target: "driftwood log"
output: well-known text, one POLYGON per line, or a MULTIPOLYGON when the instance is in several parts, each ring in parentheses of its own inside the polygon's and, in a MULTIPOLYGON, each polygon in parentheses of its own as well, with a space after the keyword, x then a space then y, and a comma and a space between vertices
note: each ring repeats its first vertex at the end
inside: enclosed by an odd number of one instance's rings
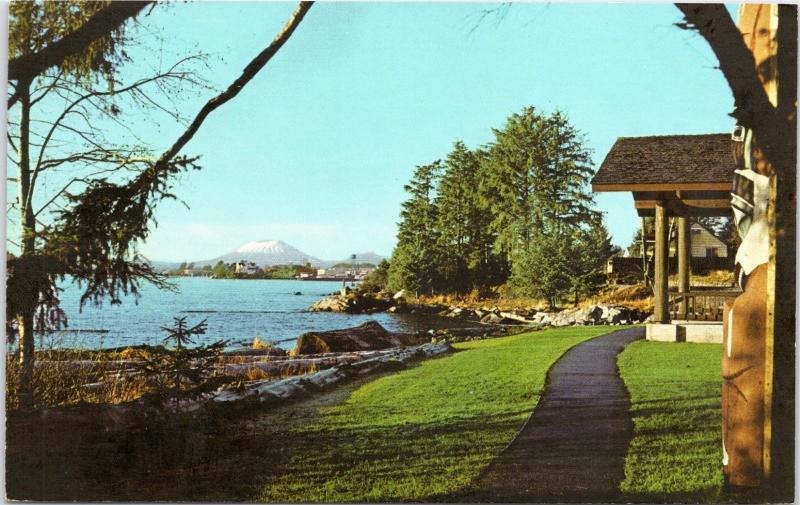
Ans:
POLYGON ((255 405, 274 405, 300 398, 328 389, 350 378, 360 377, 383 371, 401 369, 411 362, 444 354, 452 350, 448 343, 429 343, 418 346, 396 349, 354 363, 337 366, 311 374, 286 378, 252 381, 237 385, 228 385, 195 399, 183 400, 178 403, 168 399, 159 409, 150 401, 143 399, 117 404, 86 404, 75 406, 14 413, 15 422, 25 422, 29 418, 38 418, 42 422, 81 422, 92 419, 106 431, 117 431, 148 424, 168 411, 183 412, 200 412, 204 409, 246 409, 255 405))
POLYGON ((259 370, 268 374, 277 375, 294 375, 327 369, 336 366, 349 364, 363 360, 381 356, 392 352, 390 349, 381 351, 357 352, 318 356, 316 355, 299 358, 290 357, 266 361, 250 360, 240 363, 227 363, 221 367, 226 374, 236 376, 244 376, 253 370, 259 370))
POLYGON ((296 376, 278 380, 270 380, 252 381, 240 387, 226 386, 209 399, 216 404, 257 403, 273 403, 296 398, 325 389, 353 377, 362 376, 381 371, 401 368, 411 361, 440 355, 451 351, 452 347, 446 343, 429 343, 418 346, 396 349, 375 357, 337 366, 308 375, 296 376))

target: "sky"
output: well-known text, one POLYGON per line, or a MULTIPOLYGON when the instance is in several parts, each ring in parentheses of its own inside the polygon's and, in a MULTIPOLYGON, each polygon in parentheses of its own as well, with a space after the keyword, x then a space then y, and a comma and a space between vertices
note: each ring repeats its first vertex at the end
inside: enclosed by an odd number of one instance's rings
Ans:
MULTIPOLYGON (((709 48, 699 35, 674 27, 681 15, 672 4, 514 4, 509 7, 472 3, 316 3, 286 45, 234 100, 212 113, 182 154, 201 155, 202 169, 181 176, 173 191, 190 207, 171 201, 158 207, 158 225, 140 251, 152 260, 187 261, 213 258, 252 240, 281 239, 317 258, 336 259, 371 250, 388 257, 393 249, 403 190, 415 167, 446 156, 457 138, 474 148, 492 141, 491 127, 501 127, 507 116, 529 105, 547 112, 561 109, 585 136, 597 168, 617 137, 626 136, 723 132, 732 131, 732 96, 709 48)), ((295 7, 289 3, 201 2, 160 5, 139 20, 141 26, 134 31, 137 43, 129 49, 132 61, 122 68, 119 81, 126 82, 196 51, 210 54, 206 65, 196 69, 218 89, 226 87, 273 38, 295 7)), ((615 244, 627 246, 638 224, 630 193, 596 196, 615 244)), ((167 148, 185 127, 171 120, 149 125, 144 117, 142 136, 155 147, 167 148)), ((191 118, 214 91, 204 90, 178 95, 184 115, 191 118)))

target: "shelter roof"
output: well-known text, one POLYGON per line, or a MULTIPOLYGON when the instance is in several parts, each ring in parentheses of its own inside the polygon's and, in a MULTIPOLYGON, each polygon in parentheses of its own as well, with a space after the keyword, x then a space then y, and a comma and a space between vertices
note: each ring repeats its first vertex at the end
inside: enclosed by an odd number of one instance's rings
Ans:
POLYGON ((726 133, 714 134, 652 136, 640 137, 619 137, 592 180, 592 189, 597 192, 610 191, 729 191, 735 166, 733 157, 731 135, 726 133))

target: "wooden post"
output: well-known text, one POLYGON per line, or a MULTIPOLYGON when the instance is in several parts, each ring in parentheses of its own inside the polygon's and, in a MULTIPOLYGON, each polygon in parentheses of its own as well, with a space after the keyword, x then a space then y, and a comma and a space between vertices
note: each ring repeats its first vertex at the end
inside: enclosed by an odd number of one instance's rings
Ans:
POLYGON ((668 241, 667 210, 665 201, 660 200, 656 202, 655 213, 655 261, 654 284, 654 309, 653 322, 658 323, 666 323, 670 322, 668 307, 668 241))
MULTIPOLYGON (((690 290, 691 256, 691 239, 689 218, 681 215, 678 219, 678 239, 677 244, 678 266, 678 292, 687 292, 690 290)), ((687 297, 683 296, 679 309, 681 319, 687 319, 688 303, 687 297)))

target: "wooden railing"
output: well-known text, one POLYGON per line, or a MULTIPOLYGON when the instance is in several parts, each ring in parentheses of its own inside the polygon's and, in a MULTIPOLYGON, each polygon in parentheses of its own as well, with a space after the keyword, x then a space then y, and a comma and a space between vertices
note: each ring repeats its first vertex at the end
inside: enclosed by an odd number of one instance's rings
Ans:
POLYGON ((741 294, 741 290, 717 290, 716 291, 706 290, 683 292, 669 292, 669 311, 671 319, 676 320, 722 321, 724 304, 726 299, 735 297, 741 294))

